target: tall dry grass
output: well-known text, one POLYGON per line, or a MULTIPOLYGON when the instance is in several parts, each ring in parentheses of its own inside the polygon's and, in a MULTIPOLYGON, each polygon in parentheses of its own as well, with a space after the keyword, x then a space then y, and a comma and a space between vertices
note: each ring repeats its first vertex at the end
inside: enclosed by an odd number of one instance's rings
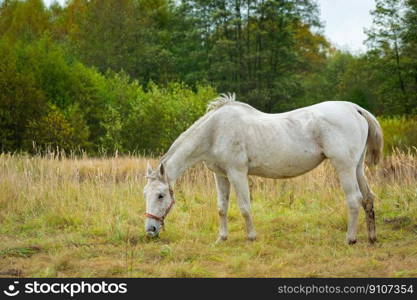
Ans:
MULTIPOLYGON (((375 247, 367 244, 363 213, 361 213, 358 244, 350 247, 345 244, 347 212, 343 195, 333 168, 327 161, 313 171, 300 177, 286 180, 273 180, 256 177, 251 178, 253 214, 259 237, 257 241, 252 243, 245 240, 244 226, 233 193, 229 215, 229 240, 221 245, 215 243, 218 225, 214 182, 211 173, 201 164, 189 170, 181 177, 175 188, 176 204, 166 221, 166 229, 157 240, 146 240, 143 229, 144 202, 142 192, 145 181, 144 174, 147 158, 137 157, 81 158, 50 154, 44 157, 0 154, 0 276, 142 276, 160 277, 253 276, 260 277, 283 276, 417 276, 417 157, 411 153, 397 151, 387 158, 377 169, 366 171, 370 183, 378 198, 375 205, 379 240, 375 247)), ((156 161, 149 159, 155 166, 156 161)))

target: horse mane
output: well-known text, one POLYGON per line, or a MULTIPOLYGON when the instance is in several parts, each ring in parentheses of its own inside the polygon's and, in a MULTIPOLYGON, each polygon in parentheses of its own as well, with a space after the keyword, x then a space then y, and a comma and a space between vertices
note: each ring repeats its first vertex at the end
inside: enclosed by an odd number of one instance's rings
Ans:
POLYGON ((160 162, 162 163, 168 158, 171 153, 175 151, 178 147, 185 139, 187 137, 193 134, 197 128, 199 128, 201 124, 205 121, 212 112, 218 109, 224 105, 228 103, 235 102, 235 93, 229 93, 227 94, 221 94, 207 105, 206 113, 202 116, 190 126, 187 130, 180 134, 178 138, 174 142, 165 154, 161 157, 160 162))
POLYGON ((226 104, 231 102, 235 102, 236 100, 235 101, 236 96, 235 93, 230 93, 224 94, 226 93, 222 94, 221 94, 207 105, 207 112, 211 111, 216 110, 226 104))
POLYGON ((235 93, 229 93, 227 94, 221 94, 207 105, 207 109, 205 114, 203 115, 196 121, 186 130, 182 133, 179 136, 174 142, 165 154, 161 157, 160 162, 162 163, 169 157, 171 153, 175 151, 185 138, 189 136, 194 133, 196 129, 200 127, 200 126, 208 117, 214 111, 218 109, 227 103, 234 102, 236 97, 235 93))

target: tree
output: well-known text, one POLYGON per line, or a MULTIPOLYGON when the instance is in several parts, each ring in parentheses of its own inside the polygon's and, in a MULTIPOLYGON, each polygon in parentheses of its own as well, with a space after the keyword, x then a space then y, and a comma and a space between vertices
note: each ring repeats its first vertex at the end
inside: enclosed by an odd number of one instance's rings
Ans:
POLYGON ((391 74, 395 74, 398 83, 397 86, 400 90, 402 95, 398 97, 398 101, 404 102, 406 98, 406 84, 404 80, 403 69, 402 65, 401 38, 404 32, 405 28, 402 17, 402 12, 404 9, 404 0, 376 0, 376 9, 370 13, 374 17, 373 22, 374 27, 366 31, 368 37, 367 42, 374 50, 374 54, 385 58, 387 63, 386 66, 390 69, 389 65, 393 63, 392 68, 394 72, 388 72, 391 74))
POLYGON ((16 55, 19 51, 19 45, 15 46, 10 46, 6 40, 0 40, 0 68, 0 147, 1 151, 15 151, 24 148, 24 138, 26 130, 30 122, 43 116, 45 113, 47 105, 45 95, 37 84, 34 74, 25 70, 25 66, 22 67, 16 55))
POLYGON ((417 48, 417 1, 413 0, 406 0, 406 10, 404 18, 405 27, 406 27, 405 31, 403 34, 402 39, 404 47, 403 50, 404 56, 408 57, 406 64, 408 70, 409 82, 409 93, 407 106, 406 111, 411 112, 417 113, 417 48))
POLYGON ((0 5, 0 36, 6 37, 15 42, 17 39, 27 41, 32 41, 42 36, 44 32, 50 29, 50 16, 42 0, 28 0, 24 1, 12 0, 5 0, 0 5))
POLYGON ((213 1, 199 0, 197 1, 183 1, 181 7, 186 20, 195 25, 190 38, 195 40, 195 35, 199 35, 198 45, 189 40, 185 44, 192 46, 194 58, 198 58, 197 71, 190 71, 196 74, 206 76, 206 80, 215 85, 220 92, 238 92, 239 100, 248 102, 258 108, 268 112, 285 110, 292 107, 296 98, 300 93, 300 74, 316 67, 320 57, 325 58, 322 49, 327 47, 327 43, 323 37, 311 32, 312 27, 319 27, 317 8, 313 1, 285 0, 281 1, 273 0, 224 0, 213 1), (303 42, 309 42, 308 46, 303 42))

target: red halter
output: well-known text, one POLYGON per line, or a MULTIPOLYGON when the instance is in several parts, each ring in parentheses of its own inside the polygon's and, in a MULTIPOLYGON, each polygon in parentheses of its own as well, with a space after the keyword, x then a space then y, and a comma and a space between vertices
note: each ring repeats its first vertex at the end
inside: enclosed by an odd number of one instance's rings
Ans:
POLYGON ((144 215, 145 215, 145 217, 154 219, 160 221, 162 226, 164 225, 164 220, 167 215, 171 209, 174 203, 175 203, 173 191, 170 185, 169 188, 169 192, 172 199, 171 203, 170 204, 163 215, 160 217, 146 212, 144 215))

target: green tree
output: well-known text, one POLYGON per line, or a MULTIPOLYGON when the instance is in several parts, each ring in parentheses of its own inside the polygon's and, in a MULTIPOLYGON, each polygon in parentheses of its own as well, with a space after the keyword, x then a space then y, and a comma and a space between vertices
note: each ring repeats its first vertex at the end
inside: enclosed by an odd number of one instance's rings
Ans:
POLYGON ((401 37, 405 29, 401 13, 404 8, 404 0, 376 0, 376 8, 371 13, 373 17, 373 27, 366 31, 368 38, 367 40, 368 44, 374 50, 370 53, 385 61, 380 66, 384 69, 380 71, 389 74, 394 74, 396 83, 391 88, 396 90, 389 93, 391 97, 395 97, 395 101, 400 103, 397 107, 396 111, 400 113, 404 112, 406 99, 406 84, 404 76, 402 51, 401 37))
POLYGON ((408 58, 405 63, 408 71, 407 74, 409 82, 408 88, 409 88, 407 108, 405 109, 409 112, 417 113, 417 47, 417 1, 411 0, 406 0, 406 10, 404 18, 405 25, 406 29, 402 37, 403 45, 403 50, 404 56, 408 58))
POLYGON ((4 0, 0 5, 0 36, 5 36, 14 41, 17 39, 27 41, 32 41, 42 36, 45 32, 51 28, 50 19, 50 15, 47 9, 46 9, 42 0, 28 0, 24 1, 12 0, 4 0))

